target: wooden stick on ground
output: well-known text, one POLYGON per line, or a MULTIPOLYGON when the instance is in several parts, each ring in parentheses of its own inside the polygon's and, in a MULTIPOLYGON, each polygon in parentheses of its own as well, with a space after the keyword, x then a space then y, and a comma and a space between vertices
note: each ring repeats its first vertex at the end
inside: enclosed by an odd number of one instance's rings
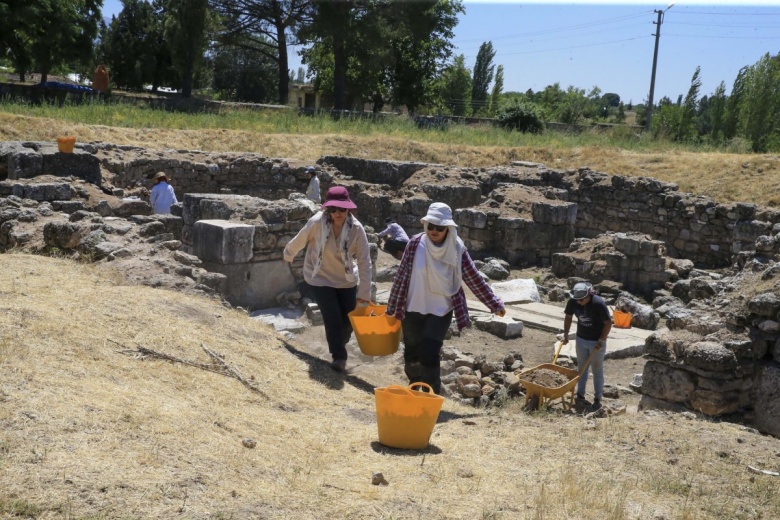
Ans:
POLYGON ((220 365, 227 374, 237 379, 248 388, 268 399, 268 397, 264 392, 259 389, 252 383, 243 377, 238 370, 228 365, 224 360, 223 356, 211 350, 202 343, 201 346, 204 351, 216 362, 220 365))
MULTIPOLYGON (((202 348, 217 364, 208 365, 173 356, 138 345, 135 350, 126 348, 119 352, 127 353, 139 354, 191 366, 237 379, 245 386, 254 392, 259 394, 268 399, 267 395, 253 384, 244 378, 237 369, 229 366, 221 355, 209 349, 204 344, 200 344, 202 348)), ((125 346, 115 341, 108 340, 118 345, 125 346)))

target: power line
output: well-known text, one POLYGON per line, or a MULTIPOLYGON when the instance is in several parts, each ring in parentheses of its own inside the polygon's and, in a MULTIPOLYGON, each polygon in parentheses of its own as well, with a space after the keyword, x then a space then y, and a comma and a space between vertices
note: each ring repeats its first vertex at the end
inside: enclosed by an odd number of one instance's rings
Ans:
MULTIPOLYGON (((565 50, 574 50, 602 45, 606 45, 649 38, 650 34, 646 36, 642 36, 624 39, 593 43, 594 44, 585 44, 577 46, 555 48, 530 51, 522 51, 510 53, 501 53, 499 57, 524 54, 532 54, 546 52, 551 52, 565 50)), ((469 55, 465 57, 476 57, 469 55)))
POLYGON ((730 36, 708 35, 693 35, 685 34, 665 33, 666 36, 682 37, 687 38, 697 38, 720 39, 738 39, 761 40, 775 40, 780 39, 780 36, 730 36))
POLYGON ((666 22, 672 25, 698 26, 711 27, 717 27, 740 28, 755 29, 766 28, 770 28, 775 29, 780 28, 780 23, 776 23, 769 25, 741 24, 714 24, 691 22, 680 22, 674 21, 672 22, 666 22))
MULTIPOLYGON (((509 45, 509 46, 518 45, 526 45, 530 43, 534 43, 550 41, 560 41, 561 39, 572 38, 578 38, 582 36, 594 34, 603 34, 603 30, 597 30, 599 31, 582 32, 580 33, 562 36, 556 36, 551 38, 535 39, 528 40, 509 45)), ((644 21, 643 23, 633 24, 626 26, 621 27, 621 29, 629 28, 630 27, 645 26, 648 24, 644 21)))
MULTIPOLYGON (((496 41, 506 39, 520 38, 522 37, 549 34, 580 28, 591 27, 595 25, 602 25, 616 21, 625 20, 641 17, 652 11, 644 11, 635 14, 598 21, 593 22, 560 27, 544 30, 500 36, 490 38, 490 41, 496 41)), ((453 39, 454 42, 462 42, 485 41, 485 38, 462 39, 464 40, 453 39)))
POLYGON ((716 15, 739 16, 780 16, 780 13, 775 12, 755 13, 748 13, 726 12, 717 12, 695 11, 691 11, 687 10, 683 11, 678 10, 675 14, 675 16, 682 15, 716 15))

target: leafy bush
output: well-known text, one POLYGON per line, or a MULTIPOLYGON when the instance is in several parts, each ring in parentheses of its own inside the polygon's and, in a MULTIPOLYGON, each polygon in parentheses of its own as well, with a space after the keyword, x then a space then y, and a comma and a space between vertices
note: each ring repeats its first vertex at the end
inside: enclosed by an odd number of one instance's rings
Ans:
POLYGON ((543 133, 544 127, 544 123, 539 110, 536 105, 526 102, 515 100, 510 104, 500 109, 497 118, 497 123, 500 127, 511 130, 517 130, 523 133, 529 132, 535 134, 543 133))

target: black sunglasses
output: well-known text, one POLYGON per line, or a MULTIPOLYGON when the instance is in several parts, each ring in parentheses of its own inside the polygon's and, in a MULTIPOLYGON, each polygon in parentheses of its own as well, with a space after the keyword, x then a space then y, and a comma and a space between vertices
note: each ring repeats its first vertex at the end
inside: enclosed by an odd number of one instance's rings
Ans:
POLYGON ((443 226, 435 225, 429 223, 427 227, 428 230, 431 231, 443 232, 447 230, 447 226, 443 226))
POLYGON ((328 207, 327 209, 328 213, 333 213, 338 212, 342 213, 347 211, 347 209, 345 208, 332 207, 328 207))

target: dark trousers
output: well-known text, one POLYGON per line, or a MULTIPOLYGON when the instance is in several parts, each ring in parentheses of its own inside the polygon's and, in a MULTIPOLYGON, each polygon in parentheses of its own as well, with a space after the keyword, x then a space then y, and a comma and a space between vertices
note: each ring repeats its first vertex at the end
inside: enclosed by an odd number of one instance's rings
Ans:
POLYGON ((353 330, 347 314, 356 308, 357 298, 357 287, 338 289, 330 287, 308 285, 310 291, 322 314, 329 351, 334 360, 347 359, 348 355, 345 346, 349 340, 353 330))
POLYGON ((385 239, 383 247, 384 251, 394 256, 401 255, 404 251, 409 241, 396 240, 390 239, 385 239))
POLYGON ((407 312, 402 324, 404 344, 404 351, 405 371, 410 383, 421 382, 430 385, 435 393, 441 394, 440 353, 446 333, 452 319, 452 310, 444 316, 407 312))

